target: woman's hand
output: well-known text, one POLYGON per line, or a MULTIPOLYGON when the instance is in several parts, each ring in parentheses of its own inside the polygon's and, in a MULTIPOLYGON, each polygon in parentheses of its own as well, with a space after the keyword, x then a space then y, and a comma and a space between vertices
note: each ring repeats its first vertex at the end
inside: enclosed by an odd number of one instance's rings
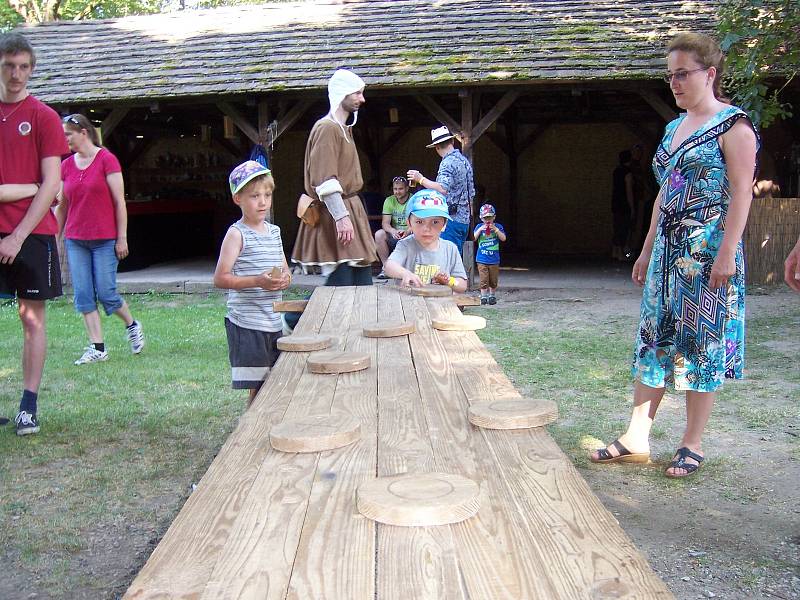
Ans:
POLYGON ((643 287, 645 282, 647 272, 651 256, 651 252, 642 252, 635 262, 632 269, 632 281, 640 287, 643 287))
POLYGON ((709 285, 710 289, 715 290, 719 289, 727 285, 729 278, 736 273, 735 254, 720 251, 714 261, 709 280, 709 285))
POLYGON ((115 249, 115 253, 119 261, 125 258, 129 255, 129 251, 128 247, 127 238, 122 237, 116 240, 115 249))

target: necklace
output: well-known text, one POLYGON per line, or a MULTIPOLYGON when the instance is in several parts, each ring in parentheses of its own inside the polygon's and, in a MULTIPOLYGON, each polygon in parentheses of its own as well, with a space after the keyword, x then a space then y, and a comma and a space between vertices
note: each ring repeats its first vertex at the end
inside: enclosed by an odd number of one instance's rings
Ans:
POLYGON ((0 120, 4 123, 24 104, 28 96, 27 96, 22 100, 21 100, 13 110, 7 115, 2 111, 2 108, 0 108, 0 120))

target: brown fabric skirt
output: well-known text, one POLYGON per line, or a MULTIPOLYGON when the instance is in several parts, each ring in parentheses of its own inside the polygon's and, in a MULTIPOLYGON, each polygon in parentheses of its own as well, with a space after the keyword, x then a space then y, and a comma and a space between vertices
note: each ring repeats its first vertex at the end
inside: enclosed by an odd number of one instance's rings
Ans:
POLYGON ((345 246, 338 242, 335 223, 324 204, 320 202, 320 220, 316 227, 311 228, 301 221, 291 257, 292 262, 304 265, 336 265, 344 263, 367 266, 378 260, 374 238, 370 228, 367 214, 359 196, 355 195, 344 199, 344 203, 349 213, 354 229, 354 239, 349 245, 345 246))

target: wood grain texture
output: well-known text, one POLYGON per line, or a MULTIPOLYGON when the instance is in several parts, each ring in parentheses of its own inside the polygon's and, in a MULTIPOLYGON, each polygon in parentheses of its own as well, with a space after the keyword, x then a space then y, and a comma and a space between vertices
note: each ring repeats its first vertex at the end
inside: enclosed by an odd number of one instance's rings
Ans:
POLYGON ((468 306, 481 306, 480 299, 475 296, 471 296, 464 294, 454 294, 453 298, 457 306, 465 307, 468 306))
POLYGON ((384 524, 399 526, 436 526, 461 522, 475 515, 480 507, 479 487, 474 481, 458 475, 434 472, 421 474, 406 474, 390 477, 382 477, 362 484, 357 490, 357 509, 366 517, 384 524))
MULTIPOLYGON (((235 522, 261 469, 265 456, 273 452, 267 442, 269 429, 280 420, 294 394, 297 380, 305 371, 305 355, 287 354, 280 357, 249 411, 240 418, 238 426, 230 436, 142 569, 131 584, 124 597, 140 599, 171 598, 196 598, 200 597, 229 538, 237 540, 235 522)), ((297 324, 299 331, 314 332, 314 322, 320 323, 326 314, 334 290, 319 288, 313 294, 317 304, 304 325, 297 324)), ((275 491, 272 498, 298 486, 310 485, 310 478, 305 479, 301 467, 291 472, 278 470, 283 476, 270 479, 269 483, 275 491)), ((283 571, 286 578, 292 563, 274 563, 274 574, 283 571)), ((283 530, 292 513, 281 515, 283 530)))
POLYGON ((312 335, 293 334, 291 335, 282 337, 277 340, 276 344, 278 349, 282 351, 293 352, 308 352, 322 350, 330 347, 333 343, 333 339, 331 336, 318 334, 312 335))
POLYGON ((351 444, 360 438, 360 421, 351 415, 343 413, 320 415, 310 415, 284 421, 275 425, 270 432, 270 443, 274 449, 284 452, 317 452, 335 449, 351 444))
POLYGON ((310 372, 320 374, 337 374, 353 372, 363 370, 369 368, 371 361, 369 355, 359 352, 343 352, 332 351, 330 352, 315 352, 308 357, 308 367, 310 372))
MULTIPOLYGON (((414 371, 408 337, 378 339, 378 476, 382 477, 410 472, 422 473, 435 471, 433 453, 418 384, 414 371)), ((379 599, 393 599, 402 594, 404 598, 419 600, 467 600, 461 579, 451 527, 395 527, 377 524, 377 541, 376 592, 379 599)), ((378 291, 378 302, 384 314, 403 315, 403 309, 398 291, 387 286, 381 286, 378 291)))
POLYGON ((450 318, 432 318, 432 328, 444 331, 475 331, 486 327, 486 319, 482 317, 474 315, 463 315, 450 318))
POLYGON ((337 382, 331 410, 349 413, 361 420, 362 438, 360 442, 332 452, 321 453, 287 595, 288 600, 326 599, 375 600, 375 523, 360 516, 355 508, 355 491, 362 482, 374 477, 376 469, 376 348, 378 340, 362 337, 360 323, 378 319, 378 305, 375 285, 353 288, 337 288, 334 299, 344 296, 350 303, 339 315, 337 334, 341 339, 345 350, 369 355, 371 364, 368 369, 331 377, 312 376, 318 379, 337 382))
MULTIPOLYGON (((476 430, 488 443, 488 450, 494 457, 505 495, 512 504, 511 515, 521 537, 527 540, 535 567, 544 563, 554 590, 553 598, 652 598, 665 599, 673 597, 664 583, 658 578, 613 517, 602 505, 572 464, 542 427, 515 431, 476 430)), ((447 354, 455 364, 461 387, 470 402, 517 399, 522 398, 474 333, 438 333, 447 354)), ((446 304, 428 300, 429 308, 437 315, 455 314, 446 304)))
POLYGON ((469 419, 472 424, 481 427, 491 429, 518 429, 538 427, 554 422, 558 416, 557 404, 548 400, 523 399, 521 400, 496 400, 471 404, 469 408, 469 419))
POLYGON ((420 287, 400 287, 401 290, 413 296, 430 297, 449 297, 453 295, 453 291, 451 287, 435 284, 431 284, 427 285, 424 285, 420 287))
POLYGON ((282 301, 273 302, 273 312, 304 312, 308 304, 309 300, 286 300, 282 301))
MULTIPOLYGON (((308 510, 312 490, 317 472, 320 454, 288 454, 273 450, 266 439, 261 439, 269 450, 260 466, 259 472, 237 514, 231 534, 219 558, 202 596, 203 600, 226 598, 241 600, 285 600, 297 549, 308 510), (287 484, 277 486, 282 480, 287 484)), ((336 378, 319 377, 305 370, 295 379, 292 398, 282 418, 291 419, 311 414, 330 412, 336 387, 336 378)), ((335 288, 317 288, 329 290, 324 293, 329 300, 323 315, 318 315, 317 290, 312 297, 307 315, 298 324, 296 331, 303 333, 322 322, 319 331, 329 335, 338 331, 352 304, 352 295, 335 293, 335 288)), ((286 355, 304 361, 308 355, 295 353, 286 355)), ((259 408, 255 403, 247 414, 259 408)), ((338 348, 343 349, 344 343, 337 341, 338 348)))
POLYGON ((413 334, 416 330, 416 326, 414 322, 408 321, 379 321, 372 323, 364 324, 363 333, 364 337, 382 338, 395 337, 413 334))

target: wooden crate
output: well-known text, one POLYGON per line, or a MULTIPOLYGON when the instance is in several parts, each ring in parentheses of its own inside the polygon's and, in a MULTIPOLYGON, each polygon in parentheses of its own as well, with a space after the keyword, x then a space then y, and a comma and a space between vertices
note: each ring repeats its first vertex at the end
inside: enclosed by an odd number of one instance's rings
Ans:
POLYGON ((766 285, 782 283, 785 257, 797 241, 800 231, 800 198, 755 198, 752 203, 744 238, 747 283, 751 285, 766 285))

